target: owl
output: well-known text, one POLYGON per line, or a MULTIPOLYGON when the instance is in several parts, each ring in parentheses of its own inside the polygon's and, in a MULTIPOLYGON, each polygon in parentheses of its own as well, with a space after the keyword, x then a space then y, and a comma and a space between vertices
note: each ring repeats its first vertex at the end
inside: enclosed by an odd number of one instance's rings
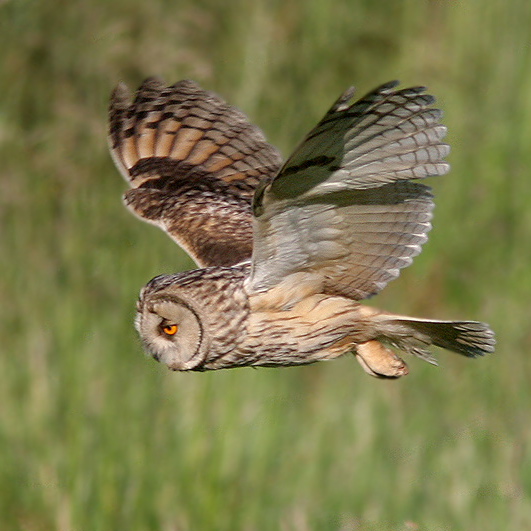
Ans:
POLYGON ((409 372, 398 351, 437 363, 427 347, 434 345, 472 358, 493 351, 496 341, 488 324, 472 321, 443 321, 409 317, 378 310, 360 302, 380 292, 419 253, 431 227, 432 197, 429 187, 418 181, 426 177, 443 175, 450 169, 444 159, 450 148, 442 141, 447 129, 440 123, 441 113, 424 87, 397 89, 398 82, 385 83, 355 102, 353 87, 342 94, 286 161, 244 114, 188 79, 167 87, 161 79, 149 78, 139 87, 133 100, 123 83, 113 91, 110 106, 109 142, 113 160, 131 188, 124 195, 124 203, 135 215, 165 230, 198 264, 198 269, 154 278, 140 291, 135 323, 146 351, 174 371, 200 371, 248 366, 278 367, 308 364, 352 353, 367 373, 380 378, 397 378, 409 372))

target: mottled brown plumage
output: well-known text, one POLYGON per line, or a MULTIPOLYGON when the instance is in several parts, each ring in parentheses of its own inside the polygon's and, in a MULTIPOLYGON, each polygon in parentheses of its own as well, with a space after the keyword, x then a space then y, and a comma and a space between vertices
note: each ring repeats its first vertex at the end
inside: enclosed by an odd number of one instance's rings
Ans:
POLYGON ((174 370, 201 370, 248 366, 284 366, 311 363, 353 352, 364 369, 373 376, 396 378, 408 373, 407 367, 390 346, 435 363, 427 348, 431 344, 471 357, 494 351, 494 335, 486 324, 470 321, 438 321, 394 315, 361 305, 359 301, 377 293, 418 255, 431 227, 432 196, 429 187, 411 180, 446 174, 448 146, 441 141, 447 130, 440 123, 441 111, 430 107, 435 100, 420 87, 396 90, 396 82, 383 85, 352 104, 353 88, 343 94, 283 165, 278 151, 267 143, 262 133, 240 112, 189 80, 167 87, 159 80, 147 79, 130 103, 128 90, 121 84, 113 93, 110 110, 110 145, 114 160, 132 189, 124 195, 125 204, 138 216, 165 229, 204 269, 154 278, 140 293, 136 325, 147 351, 174 370))
POLYGON ((261 180, 274 177, 283 162, 277 150, 267 143, 261 131, 249 123, 241 112, 227 104, 213 93, 202 90, 195 82, 184 80, 170 87, 154 77, 143 82, 131 104, 128 88, 121 84, 113 92, 110 109, 110 129, 109 140, 114 161, 132 189, 124 195, 125 205, 142 218, 161 227, 186 250, 200 266, 219 265, 232 265, 250 256, 252 251, 252 216, 250 203, 255 189, 261 180))

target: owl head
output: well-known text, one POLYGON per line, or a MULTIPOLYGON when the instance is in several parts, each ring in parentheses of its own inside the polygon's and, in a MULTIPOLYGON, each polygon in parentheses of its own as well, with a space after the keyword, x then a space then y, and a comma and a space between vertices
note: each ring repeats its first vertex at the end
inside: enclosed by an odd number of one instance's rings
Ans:
POLYGON ((157 360, 165 364, 172 370, 192 370, 202 363, 208 353, 209 347, 208 335, 201 318, 202 308, 198 303, 182 292, 173 275, 164 275, 154 279, 142 289, 137 304, 137 310, 135 325, 146 351, 157 360))

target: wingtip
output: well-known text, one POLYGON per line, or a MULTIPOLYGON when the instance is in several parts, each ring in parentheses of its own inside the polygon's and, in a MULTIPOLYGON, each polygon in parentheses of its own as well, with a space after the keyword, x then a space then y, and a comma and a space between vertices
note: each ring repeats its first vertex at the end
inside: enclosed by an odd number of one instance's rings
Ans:
POLYGON ((400 85, 400 81, 396 79, 395 79, 380 85, 377 90, 380 91, 388 91, 393 89, 400 85))
POLYGON ((162 77, 158 76, 150 76, 144 80, 138 89, 138 92, 153 91, 159 91, 167 87, 166 81, 162 77))
POLYGON ((131 97, 131 93, 127 85, 123 82, 119 82, 114 89, 111 94, 110 105, 112 109, 121 110, 126 109, 129 105, 131 97))
MULTIPOLYGON (((352 99, 355 93, 355 86, 351 86, 344 92, 343 92, 330 109, 329 113, 332 113, 345 111, 350 108, 352 99)), ((379 86, 367 94, 366 97, 377 98, 390 94, 400 83, 398 80, 393 80, 379 86)))
POLYGON ((332 106, 329 112, 336 112, 346 110, 349 106, 349 104, 354 95, 356 90, 354 86, 350 86, 348 89, 343 92, 332 106))

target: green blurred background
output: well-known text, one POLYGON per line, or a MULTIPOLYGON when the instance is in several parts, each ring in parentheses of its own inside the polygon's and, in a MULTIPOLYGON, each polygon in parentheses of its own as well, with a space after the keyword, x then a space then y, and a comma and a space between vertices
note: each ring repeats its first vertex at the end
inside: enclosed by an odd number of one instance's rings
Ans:
POLYGON ((187 530, 256 531, 360 530, 407 531, 531 529, 531 336, 529 328, 531 235, 531 3, 523 0, 457 1, 292 0, 70 1, 3 0, 0 4, 0 255, 3 261, 0 282, 0 528, 29 531, 187 530), (106 146, 107 101, 112 87, 122 79, 134 88, 148 75, 162 75, 170 82, 191 77, 245 111, 286 155, 348 85, 355 84, 363 92, 396 77, 406 84, 427 84, 444 112, 452 147, 450 176, 432 182, 438 198, 433 230, 422 255, 373 302, 391 311, 429 317, 478 319, 489 322, 498 334, 497 354, 474 361, 440 351, 440 369, 411 359, 411 375, 393 383, 368 378, 351 357, 297 369, 243 369, 200 374, 174 374, 144 356, 131 323, 138 289, 151 277, 192 267, 192 263, 161 231, 133 219, 119 200, 126 187, 111 161, 106 146))

